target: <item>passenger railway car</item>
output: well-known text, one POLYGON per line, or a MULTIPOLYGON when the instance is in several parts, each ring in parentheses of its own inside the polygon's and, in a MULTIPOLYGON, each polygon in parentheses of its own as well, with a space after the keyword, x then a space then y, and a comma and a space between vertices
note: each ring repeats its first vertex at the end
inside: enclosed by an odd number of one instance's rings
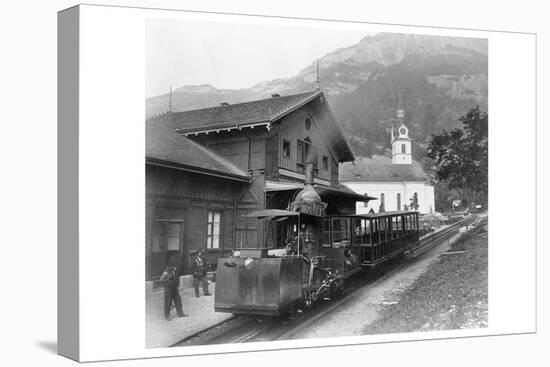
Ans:
POLYGON ((329 299, 335 294, 342 291, 345 278, 360 271, 363 267, 372 267, 400 255, 417 244, 419 240, 418 213, 402 211, 375 214, 330 216, 325 215, 326 205, 315 191, 309 181, 286 210, 270 209, 250 213, 248 217, 266 221, 264 242, 255 249, 243 249, 234 252, 232 257, 218 259, 217 267, 215 301, 215 310, 219 312, 273 316, 277 316, 312 304, 321 299, 329 299))

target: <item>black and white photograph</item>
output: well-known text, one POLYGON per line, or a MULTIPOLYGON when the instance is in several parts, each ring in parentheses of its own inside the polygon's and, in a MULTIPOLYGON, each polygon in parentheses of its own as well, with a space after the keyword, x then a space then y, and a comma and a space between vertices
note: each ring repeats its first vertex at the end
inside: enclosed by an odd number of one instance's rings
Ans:
POLYGON ((489 40, 484 38, 369 30, 333 23, 305 22, 286 25, 160 18, 147 18, 145 37, 145 145, 145 200, 146 348, 156 348, 245 343, 484 328, 489 326, 488 235, 489 116, 488 112, 489 40))
POLYGON ((550 31, 542 4, 532 0, 502 2, 414 0, 324 2, 313 0, 102 0, 89 5, 67 0, 7 2, 2 6, 2 124, 3 262, 1 366, 73 366, 86 362, 115 367, 136 366, 331 366, 350 365, 446 367, 493 366, 547 366, 550 319, 547 315, 550 251, 546 251, 548 197, 548 110, 550 31))

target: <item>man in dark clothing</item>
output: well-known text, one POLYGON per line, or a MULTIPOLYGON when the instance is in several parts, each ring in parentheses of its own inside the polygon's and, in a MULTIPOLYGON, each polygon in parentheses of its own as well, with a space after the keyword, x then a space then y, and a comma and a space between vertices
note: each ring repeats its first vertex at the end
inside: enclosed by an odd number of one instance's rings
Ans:
POLYGON ((175 262, 168 262, 168 264, 160 279, 160 280, 164 287, 164 315, 166 320, 170 321, 170 308, 173 300, 176 310, 178 317, 185 317, 189 315, 184 314, 182 308, 182 302, 181 297, 179 293, 179 278, 176 271, 175 262))
POLYGON ((205 296, 210 296, 209 292, 208 287, 207 273, 206 262, 203 257, 203 252, 199 251, 196 256, 193 260, 192 269, 193 277, 193 281, 196 297, 199 297, 199 284, 203 284, 202 285, 203 292, 205 296))

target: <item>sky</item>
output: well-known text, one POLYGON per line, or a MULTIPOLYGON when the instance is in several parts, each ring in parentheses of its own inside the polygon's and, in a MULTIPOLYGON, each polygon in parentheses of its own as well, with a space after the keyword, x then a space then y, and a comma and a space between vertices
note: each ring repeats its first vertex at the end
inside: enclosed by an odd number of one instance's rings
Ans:
POLYGON ((171 84, 174 89, 187 85, 209 84, 219 89, 229 89, 248 88, 262 81, 294 76, 317 59, 337 49, 354 45, 370 33, 362 29, 323 27, 317 25, 303 26, 291 26, 289 21, 284 24, 254 24, 153 18, 147 20, 146 33, 146 91, 147 97, 168 93, 171 84))

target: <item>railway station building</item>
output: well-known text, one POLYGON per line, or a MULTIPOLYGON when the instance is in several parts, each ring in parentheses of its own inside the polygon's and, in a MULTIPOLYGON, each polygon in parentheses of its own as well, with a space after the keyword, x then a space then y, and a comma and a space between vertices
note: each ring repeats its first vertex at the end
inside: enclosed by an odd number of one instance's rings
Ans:
POLYGON ((314 187, 324 202, 328 203, 327 214, 355 214, 357 202, 366 202, 373 198, 359 194, 339 182, 339 168, 341 163, 352 162, 355 158, 322 92, 318 89, 311 92, 285 96, 274 94, 271 98, 236 104, 223 103, 215 107, 181 112, 167 113, 147 120, 146 193, 146 234, 147 280, 157 280, 168 258, 177 258, 181 273, 189 273, 192 256, 199 250, 205 250, 208 264, 214 265, 219 257, 227 256, 230 251, 241 248, 270 247, 264 241, 265 234, 262 223, 244 216, 250 212, 263 209, 286 209, 304 185, 306 160, 315 158, 314 187))

